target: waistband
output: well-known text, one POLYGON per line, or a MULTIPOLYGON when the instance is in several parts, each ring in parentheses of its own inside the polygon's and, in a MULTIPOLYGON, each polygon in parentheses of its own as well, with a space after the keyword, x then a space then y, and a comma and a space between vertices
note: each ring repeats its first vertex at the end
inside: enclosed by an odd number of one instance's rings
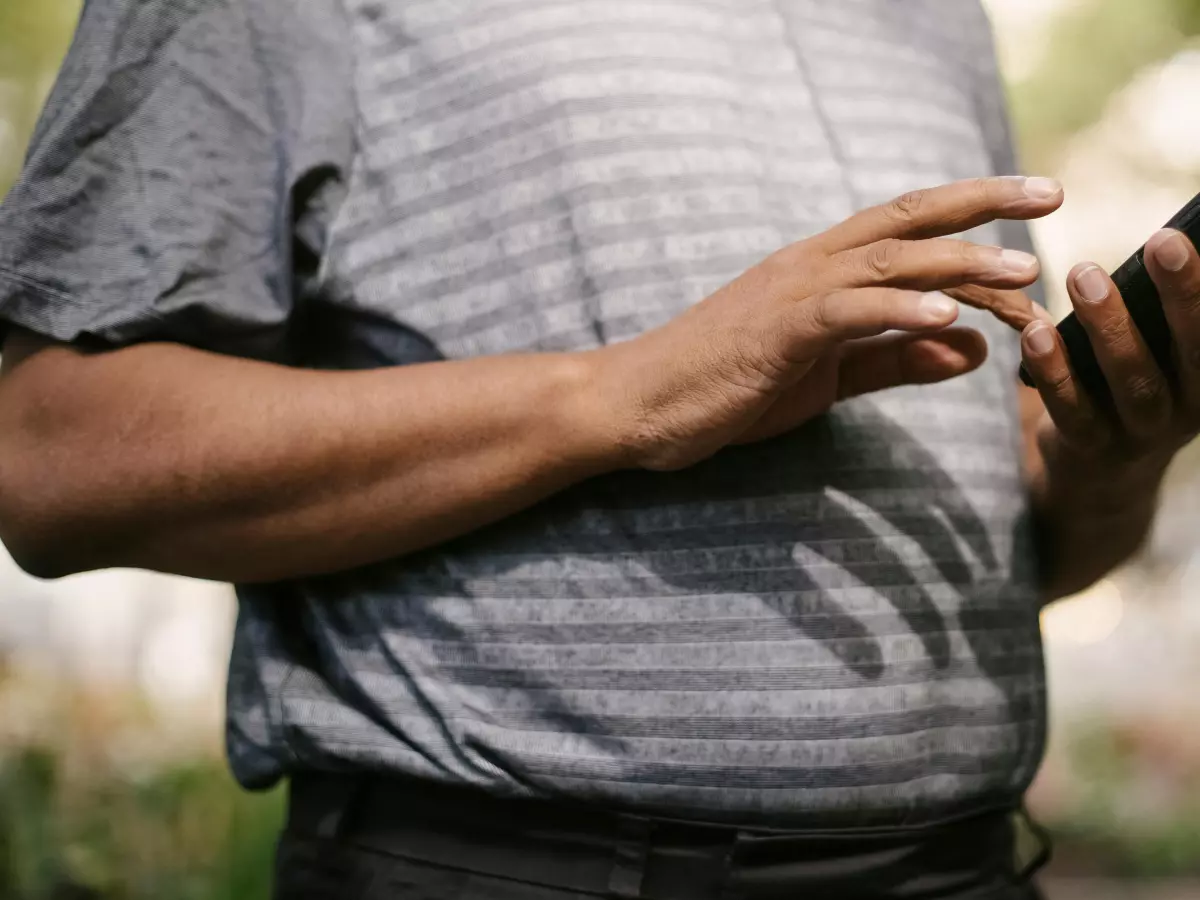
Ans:
POLYGON ((791 832, 740 828, 610 812, 571 803, 496 798, 474 790, 399 779, 302 774, 290 782, 288 836, 333 839, 366 850, 427 864, 553 888, 610 897, 655 900, 739 900, 781 896, 923 900, 1024 895, 997 891, 1024 885, 1049 856, 1045 847, 1029 865, 1017 862, 1018 809, 996 810, 941 825, 920 828, 791 832))

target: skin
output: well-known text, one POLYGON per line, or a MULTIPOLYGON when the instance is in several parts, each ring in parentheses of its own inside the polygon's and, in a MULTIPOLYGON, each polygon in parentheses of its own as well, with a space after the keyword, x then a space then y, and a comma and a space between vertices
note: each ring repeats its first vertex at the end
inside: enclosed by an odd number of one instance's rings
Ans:
MULTIPOLYGON (((1038 277, 1036 259, 943 237, 998 218, 1029 219, 1049 214, 1063 202, 1061 188, 1042 179, 996 178, 963 182, 907 195, 776 253, 665 326, 624 343, 580 353, 497 356, 357 372, 308 372, 158 342, 94 353, 13 330, 5 341, 0 379, 0 538, 27 571, 46 578, 106 567, 136 567, 226 581, 250 582, 329 573, 420 550, 508 516, 582 479, 630 466, 665 471, 689 466, 729 444, 762 440, 795 428, 844 398, 899 385, 937 382, 975 369, 987 355, 981 334, 952 326, 958 309, 930 291, 944 291, 1022 327, 1037 316, 1021 289, 1038 277)), ((1095 540, 1089 521, 1054 507, 1068 499, 1112 490, 1112 467, 1095 469, 1103 477, 1082 489, 1059 449, 1060 412, 1032 444, 1035 500, 1054 549, 1050 585, 1085 581, 1093 565, 1075 542, 1095 540)), ((1144 528, 1106 551, 1112 566, 1140 541, 1144 528)), ((1131 476, 1120 482, 1131 490, 1155 480, 1131 476)), ((1112 520, 1122 533, 1138 527, 1112 520)))
POLYGON ((1094 406, 1073 377, 1066 351, 1054 328, 1042 319, 1029 323, 1022 333, 1023 356, 1038 389, 1023 396, 1031 487, 1049 562, 1044 578, 1051 595, 1063 595, 1087 586, 1138 549, 1150 529, 1162 480, 1171 459, 1200 432, 1200 256, 1186 236, 1170 229, 1157 232, 1146 245, 1145 263, 1159 291, 1174 340, 1178 377, 1173 384, 1164 376, 1140 336, 1112 280, 1092 262, 1076 265, 1067 278, 1072 305, 1086 330, 1115 399, 1116 414, 1105 415, 1094 406))

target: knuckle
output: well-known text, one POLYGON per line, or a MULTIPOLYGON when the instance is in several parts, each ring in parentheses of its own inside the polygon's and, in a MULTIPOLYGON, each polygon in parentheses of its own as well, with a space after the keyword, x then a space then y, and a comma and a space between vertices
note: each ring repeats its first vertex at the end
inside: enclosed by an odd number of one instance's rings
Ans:
POLYGON ((757 390, 765 389, 784 382, 791 368, 786 354, 764 344, 750 343, 742 344, 732 355, 731 360, 735 374, 735 381, 741 381, 742 386, 757 390))
POLYGON ((1181 299, 1177 301, 1180 311, 1189 318, 1195 318, 1200 317, 1200 284, 1190 286, 1181 299))
POLYGON ((895 272, 897 261, 902 249, 902 242, 897 239, 885 239, 867 247, 863 256, 864 263, 870 275, 880 280, 887 279, 895 272))
POLYGON ((1124 400, 1134 412, 1142 427, 1153 430, 1166 423, 1170 410, 1168 387, 1164 379, 1155 375, 1139 375, 1129 377, 1124 384, 1124 400))
POLYGON ((1045 387, 1056 397, 1065 399, 1073 394, 1073 380, 1071 372, 1066 368, 1049 373, 1045 378, 1045 387))
POLYGON ((967 241, 953 241, 951 244, 955 258, 965 267, 982 268, 989 268, 988 262, 982 258, 982 251, 980 247, 967 241))
POLYGON ((1135 403, 1142 406, 1151 406, 1159 403, 1166 397, 1166 386, 1162 379, 1154 375, 1138 374, 1129 377, 1126 382, 1125 389, 1126 396, 1135 403))
POLYGON ((992 179, 980 177, 969 180, 967 195, 971 203, 976 207, 987 208, 995 205, 995 193, 994 189, 996 182, 992 179))
POLYGON ((913 190, 896 197, 886 208, 887 214, 894 220, 901 223, 911 225, 919 221, 921 211, 927 200, 927 190, 913 190))
POLYGON ((1132 324, 1128 317, 1121 315, 1110 315, 1097 323, 1096 328, 1099 337, 1107 344, 1118 346, 1124 346, 1129 343, 1132 337, 1132 324))
POLYGON ((809 311, 809 317, 813 328, 818 335, 824 336, 833 331, 833 325, 830 293, 822 293, 810 299, 806 305, 809 311))

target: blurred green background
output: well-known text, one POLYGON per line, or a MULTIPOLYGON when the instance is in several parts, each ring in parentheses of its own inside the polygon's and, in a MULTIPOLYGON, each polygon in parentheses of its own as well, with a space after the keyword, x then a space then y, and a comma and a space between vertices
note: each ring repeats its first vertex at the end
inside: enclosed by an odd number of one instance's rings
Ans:
MULTIPOLYGON (((250 796, 236 789, 223 765, 220 741, 221 689, 233 602, 226 588, 140 574, 104 573, 47 585, 23 577, 0 551, 0 898, 89 898, 124 900, 266 900, 273 842, 282 812, 280 793, 250 796)), ((1087 593, 1054 606, 1044 617, 1052 698, 1052 744, 1032 799, 1035 811, 1059 835, 1059 852, 1047 884, 1051 898, 1200 898, 1200 616, 1200 470, 1193 452, 1174 471, 1155 538, 1137 560, 1087 593)), ((1062 310, 1061 276, 1081 258, 1114 266, 1200 186, 1200 0, 990 0, 1026 171, 1061 177, 1069 195, 1064 211, 1036 227, 1053 303, 1062 310)), ((23 150, 78 16, 79 0, 0 0, 0 196, 16 176, 23 150)))

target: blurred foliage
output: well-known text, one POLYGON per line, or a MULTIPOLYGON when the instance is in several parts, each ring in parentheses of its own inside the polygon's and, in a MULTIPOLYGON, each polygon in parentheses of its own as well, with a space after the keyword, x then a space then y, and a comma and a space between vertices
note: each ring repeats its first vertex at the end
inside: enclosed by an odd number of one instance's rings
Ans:
POLYGON ((81 6, 80 0, 0 0, 0 197, 4 194, 18 172, 24 145, 32 131, 46 91, 66 49, 81 6))
POLYGON ((35 745, 19 749, 0 761, 0 896, 8 900, 230 900, 261 900, 269 895, 271 856, 282 818, 282 793, 247 795, 235 785, 222 761, 206 758, 133 780, 108 767, 71 774, 59 747, 35 745))
POLYGON ((1047 52, 1029 75, 1013 85, 1012 103, 1024 161, 1028 170, 1053 172, 1068 141, 1100 120, 1110 100, 1144 68, 1170 58, 1200 37, 1200 0, 1083 0, 1053 20, 1046 41, 1047 52))
POLYGON ((1081 726, 1068 737, 1072 776, 1083 788, 1065 817, 1048 820, 1057 846, 1056 868, 1121 877, 1147 877, 1200 876, 1200 769, 1179 748, 1179 729, 1166 724, 1096 722, 1081 726))

